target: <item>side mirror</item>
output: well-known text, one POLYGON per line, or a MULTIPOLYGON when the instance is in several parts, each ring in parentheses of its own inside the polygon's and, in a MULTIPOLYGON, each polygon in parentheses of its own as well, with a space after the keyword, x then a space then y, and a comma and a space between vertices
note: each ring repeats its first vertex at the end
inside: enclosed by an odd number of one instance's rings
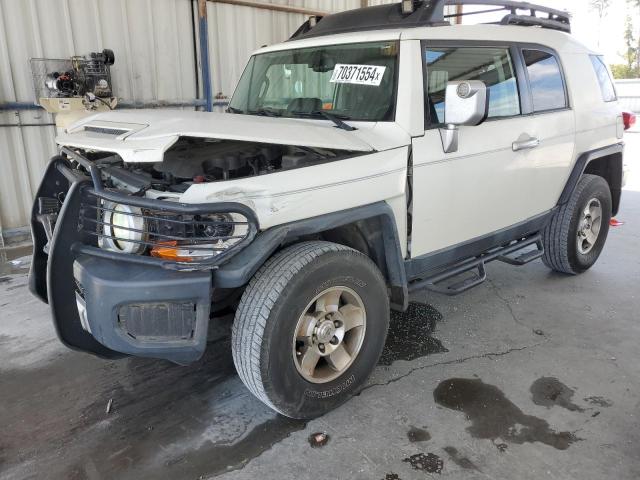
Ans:
POLYGON ((448 82, 446 89, 445 100, 445 121, 446 127, 440 130, 443 147, 445 153, 452 153, 458 151, 458 126, 475 126, 480 124, 487 118, 488 112, 488 91, 484 82, 475 80, 468 81, 456 81, 448 82))

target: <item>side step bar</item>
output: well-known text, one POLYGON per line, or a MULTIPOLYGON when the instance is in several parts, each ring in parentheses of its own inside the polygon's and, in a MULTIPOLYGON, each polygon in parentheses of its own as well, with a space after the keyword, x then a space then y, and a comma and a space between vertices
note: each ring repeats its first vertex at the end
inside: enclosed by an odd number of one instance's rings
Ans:
POLYGON ((459 263, 438 274, 419 280, 409 285, 409 291, 413 292, 424 289, 450 296, 454 296, 465 292, 485 282, 487 278, 485 265, 490 262, 496 260, 516 266, 522 266, 543 257, 544 251, 541 235, 537 235, 518 241, 507 246, 491 250, 477 257, 459 263), (441 285, 447 281, 466 273, 476 270, 472 275, 460 281, 446 285, 441 285), (534 244, 536 249, 518 256, 512 255, 534 244))

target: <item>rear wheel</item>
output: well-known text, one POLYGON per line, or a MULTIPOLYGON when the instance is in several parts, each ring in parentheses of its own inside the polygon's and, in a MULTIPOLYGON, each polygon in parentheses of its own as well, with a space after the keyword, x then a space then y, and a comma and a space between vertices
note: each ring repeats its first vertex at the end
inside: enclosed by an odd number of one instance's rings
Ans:
POLYGON ((545 249, 543 260, 546 265, 556 271, 569 274, 579 274, 591 268, 596 262, 604 247, 608 234, 612 211, 611 192, 607 183, 601 176, 583 175, 569 201, 559 209, 545 230, 543 237, 545 249))
POLYGON ((377 363, 384 345, 389 319, 389 302, 384 279, 374 263, 366 256, 350 248, 327 242, 305 242, 286 249, 271 258, 258 272, 248 286, 239 305, 233 327, 232 344, 234 361, 240 377, 252 393, 267 405, 284 415, 294 418, 310 419, 324 414, 350 398, 364 383, 377 363))

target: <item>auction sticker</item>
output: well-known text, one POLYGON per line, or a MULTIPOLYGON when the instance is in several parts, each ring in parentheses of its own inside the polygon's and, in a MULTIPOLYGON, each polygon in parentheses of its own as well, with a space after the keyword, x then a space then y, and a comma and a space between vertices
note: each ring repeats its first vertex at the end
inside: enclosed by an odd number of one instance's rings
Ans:
POLYGON ((340 83, 364 85, 376 86, 380 86, 387 67, 381 66, 346 64, 336 64, 330 83, 340 83))

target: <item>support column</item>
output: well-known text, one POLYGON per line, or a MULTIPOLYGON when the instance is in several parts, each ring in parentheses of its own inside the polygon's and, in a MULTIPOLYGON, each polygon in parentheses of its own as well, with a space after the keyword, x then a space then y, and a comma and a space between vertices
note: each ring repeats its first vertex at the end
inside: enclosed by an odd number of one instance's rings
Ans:
POLYGON ((208 112, 213 111, 213 98, 211 80, 208 32, 207 0, 198 0, 199 35, 201 73, 203 86, 203 94, 205 101, 205 107, 208 112))

